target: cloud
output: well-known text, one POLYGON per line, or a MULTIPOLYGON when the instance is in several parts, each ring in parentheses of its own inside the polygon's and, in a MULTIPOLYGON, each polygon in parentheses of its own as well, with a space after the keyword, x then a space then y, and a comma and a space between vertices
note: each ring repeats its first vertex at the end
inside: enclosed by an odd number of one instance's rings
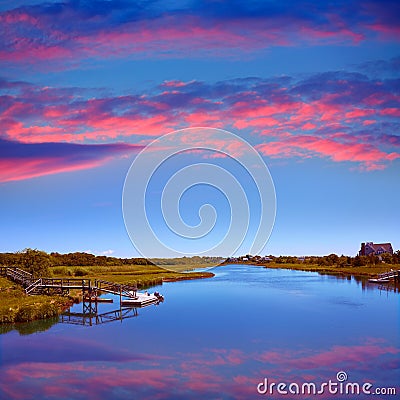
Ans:
MULTIPOLYGON (((52 173, 94 167, 103 163, 111 156, 135 150, 131 145, 117 144, 132 141, 144 146, 152 138, 184 127, 205 126, 229 129, 245 137, 249 136, 252 142, 266 157, 299 158, 321 157, 336 162, 349 162, 361 170, 383 169, 399 158, 400 100, 399 92, 400 82, 396 75, 383 79, 353 71, 332 71, 303 77, 251 78, 234 79, 211 83, 196 81, 167 81, 141 92, 133 92, 120 96, 105 95, 95 89, 42 87, 25 82, 16 82, 5 79, 0 80, 0 121, 3 139, 14 143, 13 151, 18 148, 15 143, 40 144, 43 157, 27 158, 14 167, 17 179, 40 175, 47 169, 52 173), (74 161, 71 155, 60 154, 63 145, 46 149, 45 143, 58 143, 62 142, 75 143, 80 158, 74 161), (98 147, 80 147, 76 144, 96 143, 101 144, 113 142, 112 146, 98 147)), ((16 156, 10 161, 3 150, 1 162, 4 171, 10 171, 16 156)), ((12 179, 8 174, 2 180, 12 179)))
POLYGON ((100 256, 110 256, 116 251, 111 249, 108 250, 100 251, 88 249, 84 251, 85 253, 92 254, 100 256))
POLYGON ((262 50, 273 46, 316 45, 324 44, 355 45, 367 39, 375 39, 398 42, 399 9, 396 1, 372 1, 350 0, 339 5, 315 0, 301 1, 289 1, 284 8, 279 1, 228 2, 196 1, 185 4, 168 3, 159 1, 128 2, 118 1, 77 2, 72 0, 59 3, 46 2, 4 10, 0 15, 0 60, 32 65, 39 62, 44 65, 57 60, 59 67, 68 66, 84 58, 153 57, 175 57, 179 56, 202 57, 206 54, 217 56, 234 56, 236 50, 249 52, 262 50))
POLYGON ((359 70, 370 75, 378 75, 380 76, 389 74, 390 75, 400 70, 400 57, 395 57, 388 60, 374 60, 363 63, 355 66, 359 70))
POLYGON ((68 172, 97 167, 117 157, 126 156, 139 151, 142 147, 134 145, 116 143, 114 144, 94 144, 90 145, 86 144, 58 143, 23 143, 0 139, 0 182, 4 182, 28 179, 41 176, 64 172, 68 172))
POLYGON ((372 145, 360 143, 341 143, 334 140, 321 138, 305 135, 298 135, 283 139, 282 141, 258 145, 256 147, 263 155, 281 158, 284 157, 296 157, 309 158, 315 155, 322 157, 327 157, 336 162, 354 162, 358 163, 366 170, 377 170, 385 168, 385 163, 400 158, 400 153, 396 152, 387 153, 372 145))

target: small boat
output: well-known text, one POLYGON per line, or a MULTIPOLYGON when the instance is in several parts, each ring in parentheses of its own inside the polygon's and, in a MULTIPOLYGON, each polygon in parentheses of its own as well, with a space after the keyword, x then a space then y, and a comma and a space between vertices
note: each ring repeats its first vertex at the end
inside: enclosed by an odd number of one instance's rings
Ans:
POLYGON ((390 279, 386 278, 372 278, 368 280, 368 282, 375 283, 386 283, 390 282, 390 279))
POLYGON ((158 298, 160 302, 163 302, 164 300, 163 294, 162 296, 159 292, 154 292, 154 295, 158 298))
POLYGON ((95 297, 85 297, 85 299, 83 299, 87 302, 91 302, 106 303, 113 303, 113 299, 109 298, 95 297))
POLYGON ((137 292, 135 297, 125 300, 122 301, 121 304, 123 306, 142 307, 153 304, 157 304, 163 301, 164 301, 164 297, 159 293, 157 292, 153 293, 149 293, 147 292, 143 293, 137 292))

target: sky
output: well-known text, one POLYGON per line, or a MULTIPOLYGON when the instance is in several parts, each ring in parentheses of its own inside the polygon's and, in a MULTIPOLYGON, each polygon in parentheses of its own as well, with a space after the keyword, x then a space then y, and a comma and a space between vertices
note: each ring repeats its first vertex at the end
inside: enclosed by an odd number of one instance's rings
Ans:
MULTIPOLYGON (((0 252, 17 251, 28 247, 57 252, 89 251, 95 254, 131 257, 141 254, 131 241, 125 227, 121 203, 125 178, 132 163, 149 143, 174 130, 196 127, 218 128, 231 132, 249 143, 261 156, 273 179, 276 197, 276 217, 271 236, 261 254, 322 255, 331 253, 356 255, 362 241, 392 242, 394 249, 400 249, 400 108, 400 3, 396 1, 217 1, 40 1, 6 0, 0 3, 0 252)), ((231 201, 213 190, 200 190, 183 198, 180 210, 188 225, 198 223, 200 206, 211 199, 222 220, 213 233, 227 229, 229 219, 222 209, 231 201)), ((198 162, 199 156, 194 154, 188 163, 198 162)), ((190 130, 185 141, 192 140, 190 130)), ((249 194, 249 205, 255 199, 249 194)))

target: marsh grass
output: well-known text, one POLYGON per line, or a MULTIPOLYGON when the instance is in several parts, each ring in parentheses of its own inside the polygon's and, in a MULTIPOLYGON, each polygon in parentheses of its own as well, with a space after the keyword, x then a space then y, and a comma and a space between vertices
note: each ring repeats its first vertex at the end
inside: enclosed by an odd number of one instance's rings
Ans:
POLYGON ((3 323, 25 322, 40 319, 55 317, 72 303, 72 299, 70 297, 58 296, 30 296, 26 295, 22 287, 5 278, 0 277, 0 323, 5 324, 3 323))
POLYGON ((171 281, 176 280, 205 278, 214 276, 209 272, 187 272, 187 273, 172 271, 168 269, 169 267, 183 271, 189 271, 198 268, 210 267, 214 264, 182 264, 177 267, 175 264, 171 265, 165 264, 163 268, 153 265, 130 265, 108 266, 93 266, 79 267, 73 266, 69 267, 61 266, 51 268, 52 275, 57 278, 73 276, 85 276, 85 278, 93 280, 97 279, 127 284, 137 285, 138 288, 146 288, 161 284, 165 280, 171 281))
POLYGON ((400 264, 381 264, 375 265, 354 267, 352 266, 322 266, 311 264, 301 264, 303 263, 294 264, 268 263, 262 265, 266 267, 266 268, 283 269, 300 270, 304 271, 317 272, 326 274, 339 275, 349 275, 356 276, 375 277, 376 275, 392 270, 400 270, 400 264))
MULTIPOLYGON (((171 281, 185 279, 194 279, 212 277, 214 274, 207 272, 194 272, 186 273, 169 271, 168 269, 161 268, 154 265, 122 265, 118 266, 58 266, 50 268, 50 275, 57 278, 68 278, 72 276, 94 280, 96 279, 120 283, 135 285, 140 289, 148 288, 152 286, 160 285, 165 280, 171 281)), ((74 302, 79 302, 82 298, 82 294, 78 291, 71 291, 70 296, 54 296, 40 295, 30 296, 26 295, 22 287, 3 277, 0 277, 0 324, 6 324, 50 318, 57 316, 74 302)), ((202 267, 204 264, 199 264, 191 265, 187 264, 178 266, 181 271, 202 267)), ((164 268, 168 268, 167 264, 164 268)))
POLYGON ((54 317, 45 319, 35 320, 30 322, 12 323, 0 324, 0 334, 4 334, 16 329, 20 335, 28 335, 34 333, 41 332, 45 331, 49 329, 59 321, 58 315, 54 317))

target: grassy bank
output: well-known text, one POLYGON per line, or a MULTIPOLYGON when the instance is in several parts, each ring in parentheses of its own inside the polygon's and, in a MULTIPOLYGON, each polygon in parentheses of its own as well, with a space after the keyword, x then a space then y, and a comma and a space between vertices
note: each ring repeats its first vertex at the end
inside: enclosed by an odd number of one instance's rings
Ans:
MULTIPOLYGON (((51 272, 53 276, 58 278, 65 277, 82 277, 93 280, 97 279, 119 283, 136 285, 140 289, 162 284, 163 281, 171 281, 192 279, 207 278, 214 276, 211 272, 191 272, 185 273, 176 271, 176 264, 172 266, 175 270, 174 272, 154 265, 122 265, 120 266, 104 266, 70 267, 60 266, 51 268, 51 272)), ((213 265, 197 265, 185 265, 179 266, 179 270, 181 271, 204 267, 208 267, 213 265)), ((170 267, 165 264, 164 268, 170 267)))
POLYGON ((50 318, 58 315, 72 304, 74 300, 70 297, 54 296, 30 296, 26 295, 22 287, 5 278, 0 277, 0 323, 5 323, 24 322, 41 319, 50 318))
MULTIPOLYGON (((50 268, 50 272, 52 276, 57 278, 80 277, 93 280, 98 279, 119 283, 137 285, 138 288, 146 288, 160 284, 164 281, 175 281, 179 280, 207 278, 214 276, 208 272, 192 272, 188 273, 176 272, 150 265, 123 265, 121 266, 108 266, 68 267, 59 266, 50 268)), ((61 313, 73 303, 73 297, 36 295, 32 296, 26 295, 22 287, 3 277, 0 277, 0 324, 31 321, 55 317, 61 313)), ((181 271, 210 266, 197 264, 195 265, 182 265, 178 267, 181 271)), ((79 293, 71 293, 75 298, 79 298, 79 293)), ((164 268, 168 268, 167 264, 164 268)))
POLYGON ((295 264, 269 263, 264 264, 256 264, 261 265, 267 268, 299 270, 304 271, 317 272, 323 274, 340 275, 363 276, 370 278, 370 277, 374 277, 378 274, 389 271, 391 269, 397 270, 400 269, 400 264, 381 264, 375 265, 354 267, 350 266, 322 266, 311 264, 305 264, 301 263, 295 264))

